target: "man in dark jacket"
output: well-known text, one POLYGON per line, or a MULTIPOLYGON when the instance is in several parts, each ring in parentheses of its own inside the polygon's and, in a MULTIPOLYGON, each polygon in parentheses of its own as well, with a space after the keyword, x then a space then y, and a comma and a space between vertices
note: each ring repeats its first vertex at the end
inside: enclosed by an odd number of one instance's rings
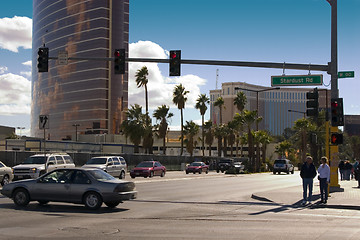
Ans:
POLYGON ((307 156, 306 161, 302 166, 300 173, 300 175, 303 181, 303 200, 302 204, 305 205, 307 200, 310 204, 311 202, 313 185, 313 180, 316 175, 317 175, 315 166, 314 166, 312 157, 311 156, 307 156), (307 197, 307 189, 309 189, 309 194, 307 199, 307 197))

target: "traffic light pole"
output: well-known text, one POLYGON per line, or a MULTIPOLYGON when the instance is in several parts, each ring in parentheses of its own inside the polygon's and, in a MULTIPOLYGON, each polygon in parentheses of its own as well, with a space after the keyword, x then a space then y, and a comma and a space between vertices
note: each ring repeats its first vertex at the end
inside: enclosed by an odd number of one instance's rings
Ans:
MULTIPOLYGON (((331 7, 331 61, 329 65, 329 72, 328 72, 331 76, 331 98, 333 99, 338 98, 338 67, 337 44, 337 0, 327 0, 331 7)), ((330 153, 329 157, 330 163, 330 187, 336 187, 336 188, 340 187, 338 180, 338 174, 339 154, 339 150, 337 145, 330 145, 330 153)), ((331 132, 338 132, 338 126, 331 126, 331 132)), ((329 138, 326 140, 329 142, 329 138)))

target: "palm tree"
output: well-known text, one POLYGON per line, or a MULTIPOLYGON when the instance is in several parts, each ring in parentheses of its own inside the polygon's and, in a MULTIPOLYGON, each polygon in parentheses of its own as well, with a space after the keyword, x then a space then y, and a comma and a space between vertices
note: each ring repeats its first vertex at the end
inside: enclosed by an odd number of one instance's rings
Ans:
POLYGON ((203 156, 205 155, 204 150, 205 152, 204 141, 205 136, 204 131, 204 116, 207 110, 207 103, 208 105, 210 101, 209 98, 205 95, 207 94, 200 94, 197 100, 195 107, 196 109, 200 110, 200 113, 202 117, 202 150, 203 156))
POLYGON ((315 130, 315 126, 310 122, 310 120, 302 118, 303 119, 300 119, 296 120, 293 128, 296 130, 296 135, 297 135, 299 140, 298 143, 300 146, 300 154, 302 162, 302 163, 305 162, 306 155, 307 149, 307 136, 309 132, 315 130))
POLYGON ((266 161, 266 153, 267 145, 271 143, 272 139, 272 138, 267 131, 261 130, 260 130, 258 134, 259 138, 259 142, 261 143, 262 155, 262 162, 265 163, 266 161))
POLYGON ((184 133, 186 136, 187 143, 186 146, 187 151, 189 152, 191 157, 193 156, 193 151, 196 146, 196 140, 194 140, 194 137, 198 134, 199 130, 199 127, 195 122, 191 121, 186 121, 186 123, 184 126, 184 133))
POLYGON ((254 152, 253 135, 251 131, 251 127, 254 122, 256 121, 257 113, 258 112, 254 111, 244 110, 244 123, 245 123, 247 127, 248 137, 248 148, 249 158, 252 165, 253 168, 254 166, 254 152))
POLYGON ((231 149, 231 157, 233 157, 233 145, 235 142, 236 137, 234 133, 236 132, 237 125, 237 121, 235 120, 230 121, 227 125, 228 131, 228 142, 231 148, 230 151, 231 149))
POLYGON ((244 92, 238 92, 233 102, 235 106, 236 106, 240 113, 244 110, 245 104, 246 106, 247 101, 246 94, 245 96, 244 92))
POLYGON ((281 142, 276 146, 275 147, 275 153, 279 153, 278 154, 280 158, 286 156, 291 152, 292 146, 292 145, 289 141, 285 140, 281 142))
POLYGON ((177 104, 178 109, 180 109, 181 115, 181 150, 180 155, 184 154, 183 153, 183 142, 184 138, 183 127, 183 110, 185 107, 185 103, 187 100, 186 94, 190 92, 189 91, 185 91, 185 88, 181 85, 183 84, 178 84, 180 85, 176 85, 173 92, 173 102, 176 106, 177 104))
POLYGON ((236 124, 234 125, 236 126, 235 129, 236 135, 235 139, 236 147, 236 157, 238 157, 238 149, 241 138, 242 133, 243 135, 244 119, 243 114, 236 113, 233 119, 233 120, 236 124))
POLYGON ((173 113, 169 112, 170 108, 165 105, 161 105, 163 106, 159 107, 154 111, 153 116, 154 118, 155 116, 156 120, 160 122, 157 127, 158 131, 158 137, 163 139, 163 154, 167 153, 166 152, 166 137, 168 126, 168 121, 172 116, 173 118, 173 113))
POLYGON ((146 66, 144 66, 139 70, 137 71, 135 76, 136 78, 136 83, 138 88, 143 87, 143 85, 145 89, 145 93, 146 109, 146 113, 148 116, 148 92, 147 87, 148 79, 147 77, 149 73, 148 74, 148 70, 146 66))
POLYGON ((206 144, 209 146, 209 156, 211 156, 211 147, 213 143, 214 137, 212 126, 212 121, 210 120, 206 122, 205 121, 204 128, 206 130, 205 139, 206 144))
POLYGON ((126 137, 129 137, 131 142, 133 143, 135 147, 134 152, 137 153, 139 152, 139 146, 145 130, 144 126, 145 118, 144 114, 142 114, 142 109, 140 105, 136 104, 132 105, 130 109, 128 109, 126 113, 127 119, 123 121, 122 125, 121 123, 121 128, 124 133, 126 137))
POLYGON ((220 121, 220 126, 222 123, 222 108, 224 104, 224 99, 222 97, 218 97, 214 103, 214 107, 215 106, 219 107, 220 121))

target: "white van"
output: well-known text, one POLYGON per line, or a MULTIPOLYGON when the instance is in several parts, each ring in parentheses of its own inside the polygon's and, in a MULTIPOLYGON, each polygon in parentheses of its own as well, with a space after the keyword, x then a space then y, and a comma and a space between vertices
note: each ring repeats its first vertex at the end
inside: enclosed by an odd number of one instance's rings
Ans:
POLYGON ((126 162, 124 158, 120 156, 100 156, 98 157, 93 157, 89 160, 87 161, 85 165, 81 166, 84 168, 97 168, 102 170, 115 177, 117 177, 124 180, 127 169, 127 166, 126 162))
POLYGON ((50 153, 52 154, 46 153, 48 154, 39 154, 33 155, 29 157, 22 163, 13 167, 14 177, 13 181, 24 179, 34 179, 45 173, 58 168, 68 168, 75 167, 73 160, 67 153, 50 153))

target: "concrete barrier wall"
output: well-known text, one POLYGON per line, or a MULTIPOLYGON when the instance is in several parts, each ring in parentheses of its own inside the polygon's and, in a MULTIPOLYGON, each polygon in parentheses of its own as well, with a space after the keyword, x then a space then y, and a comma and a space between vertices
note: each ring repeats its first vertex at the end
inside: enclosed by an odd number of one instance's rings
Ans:
MULTIPOLYGON (((79 167, 86 163, 86 161, 95 156, 104 156, 119 155, 123 157, 126 161, 128 165, 129 170, 142 161, 149 160, 153 160, 158 161, 165 166, 166 166, 167 170, 182 170, 181 167, 182 165, 190 163, 194 161, 202 161, 206 162, 212 166, 218 158, 216 157, 203 157, 177 156, 156 155, 140 154, 121 154, 113 153, 115 154, 92 153, 67 153, 72 157, 74 161, 75 165, 79 167)), ((0 160, 6 165, 10 167, 17 165, 24 161, 28 157, 35 154, 41 154, 44 152, 16 151, 11 150, 9 151, 0 151, 0 160)))

